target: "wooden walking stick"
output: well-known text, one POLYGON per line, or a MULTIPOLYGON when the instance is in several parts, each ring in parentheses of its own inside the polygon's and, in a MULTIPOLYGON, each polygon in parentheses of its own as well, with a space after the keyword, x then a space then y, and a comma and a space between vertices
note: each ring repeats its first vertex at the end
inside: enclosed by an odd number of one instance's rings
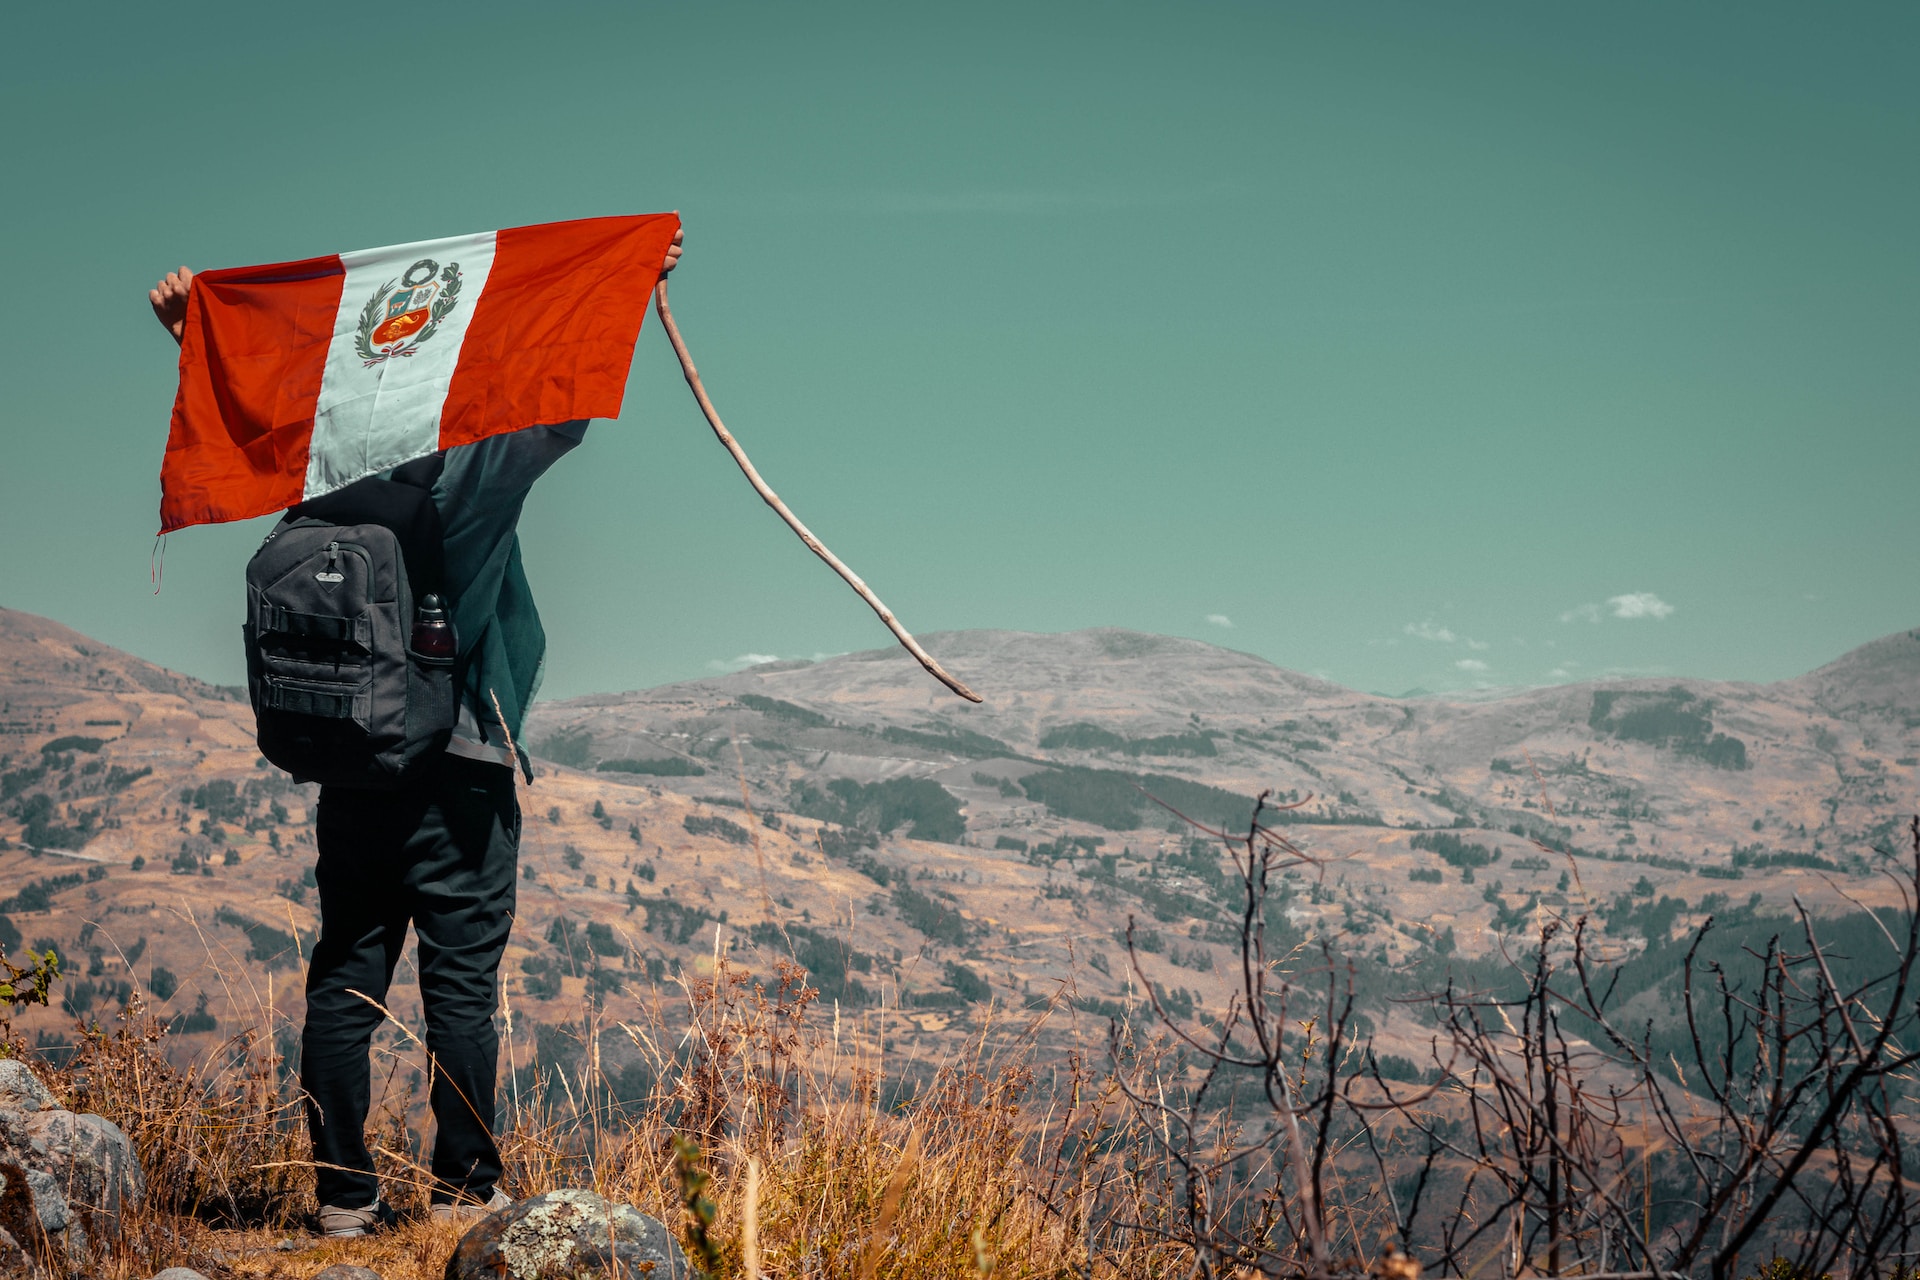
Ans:
POLYGON ((667 278, 661 277, 655 289, 656 308, 681 365, 686 381, 718 440, 725 447, 757 493, 820 559, 836 572, 869 605, 905 649, 916 658, 928 672, 956 694, 976 704, 984 699, 947 671, 915 639, 870 588, 808 529, 761 477, 747 455, 722 422, 704 388, 688 350, 669 309, 667 278))

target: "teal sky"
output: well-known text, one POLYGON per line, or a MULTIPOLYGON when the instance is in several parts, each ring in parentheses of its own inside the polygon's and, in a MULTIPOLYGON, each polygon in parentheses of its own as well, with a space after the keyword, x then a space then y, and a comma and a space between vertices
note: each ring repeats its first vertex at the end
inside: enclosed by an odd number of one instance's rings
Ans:
MULTIPOLYGON (((1911 5, 606 6, 601 5, 18 6, 0 20, 1 229, 13 304, 0 317, 0 604, 45 614, 178 670, 236 683, 241 565, 271 522, 189 530, 169 538, 158 596, 148 574, 176 351, 148 315, 143 292, 167 267, 250 264, 562 218, 679 208, 689 235, 674 308, 723 416, 785 499, 917 630, 1118 626, 1205 638, 1368 690, 1447 689, 1640 672, 1775 680, 1920 620, 1920 250, 1920 10, 1911 5)), ((636 687, 712 673, 750 655, 811 656, 885 644, 881 626, 756 500, 709 435, 653 319, 643 329, 625 409, 536 490, 521 531, 550 638, 549 696, 636 687)))

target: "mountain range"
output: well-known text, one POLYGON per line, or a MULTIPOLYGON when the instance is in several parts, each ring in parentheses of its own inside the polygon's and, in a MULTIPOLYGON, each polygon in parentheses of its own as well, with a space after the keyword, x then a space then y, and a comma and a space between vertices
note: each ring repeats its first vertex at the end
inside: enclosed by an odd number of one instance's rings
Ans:
MULTIPOLYGON (((539 776, 523 789, 523 875, 507 998, 527 1042, 566 1052, 544 1029, 674 991, 675 976, 709 973, 722 950, 767 975, 772 953, 800 961, 823 998, 909 1056, 937 1056, 995 1006, 1062 993, 1088 1014, 1124 1010, 1145 977, 1178 1009, 1223 1001, 1236 960, 1230 838, 1245 834, 1254 806, 1309 859, 1277 887, 1275 922, 1392 969, 1439 954, 1494 955, 1552 913, 1604 917, 1623 948, 1653 944, 1727 902, 1839 912, 1895 901, 1875 867, 1900 848, 1920 784, 1920 630, 1883 637, 1799 678, 1766 685, 1675 679, 1592 682, 1454 698, 1362 694, 1203 642, 1104 629, 1054 635, 974 630, 923 638, 986 702, 960 703, 894 649, 756 667, 713 679, 537 704, 526 730, 539 776)), ((245 693, 177 675, 34 615, 0 609, 0 945, 54 945, 66 959, 65 1009, 21 1022, 48 1036, 141 990, 186 1037, 298 1014, 297 970, 314 932, 313 794, 258 758, 245 693)), ((413 1007, 404 965, 395 1008, 413 1007)))

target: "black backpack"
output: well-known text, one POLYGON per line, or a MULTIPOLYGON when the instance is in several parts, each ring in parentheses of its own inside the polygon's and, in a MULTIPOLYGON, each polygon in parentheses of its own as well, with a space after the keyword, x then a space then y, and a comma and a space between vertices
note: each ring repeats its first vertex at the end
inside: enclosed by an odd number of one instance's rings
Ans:
POLYGON ((417 602, 442 591, 444 553, 439 515, 430 492, 444 459, 434 455, 291 508, 250 560, 246 571, 247 614, 243 629, 259 749, 268 761, 303 781, 354 788, 393 789, 404 785, 443 751, 455 723, 459 674, 454 656, 430 657, 413 650, 417 602))

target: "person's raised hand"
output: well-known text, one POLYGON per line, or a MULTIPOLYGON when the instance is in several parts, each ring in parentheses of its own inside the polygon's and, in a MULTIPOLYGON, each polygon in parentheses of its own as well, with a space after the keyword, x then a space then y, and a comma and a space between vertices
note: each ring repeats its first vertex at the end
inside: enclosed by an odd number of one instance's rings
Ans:
POLYGON ((676 232, 667 252, 661 272, 662 277, 675 269, 682 255, 684 246, 684 228, 679 228, 676 232))
POLYGON ((183 265, 177 271, 168 273, 149 293, 149 300, 156 317, 178 344, 183 340, 188 294, 193 278, 191 270, 183 265))

